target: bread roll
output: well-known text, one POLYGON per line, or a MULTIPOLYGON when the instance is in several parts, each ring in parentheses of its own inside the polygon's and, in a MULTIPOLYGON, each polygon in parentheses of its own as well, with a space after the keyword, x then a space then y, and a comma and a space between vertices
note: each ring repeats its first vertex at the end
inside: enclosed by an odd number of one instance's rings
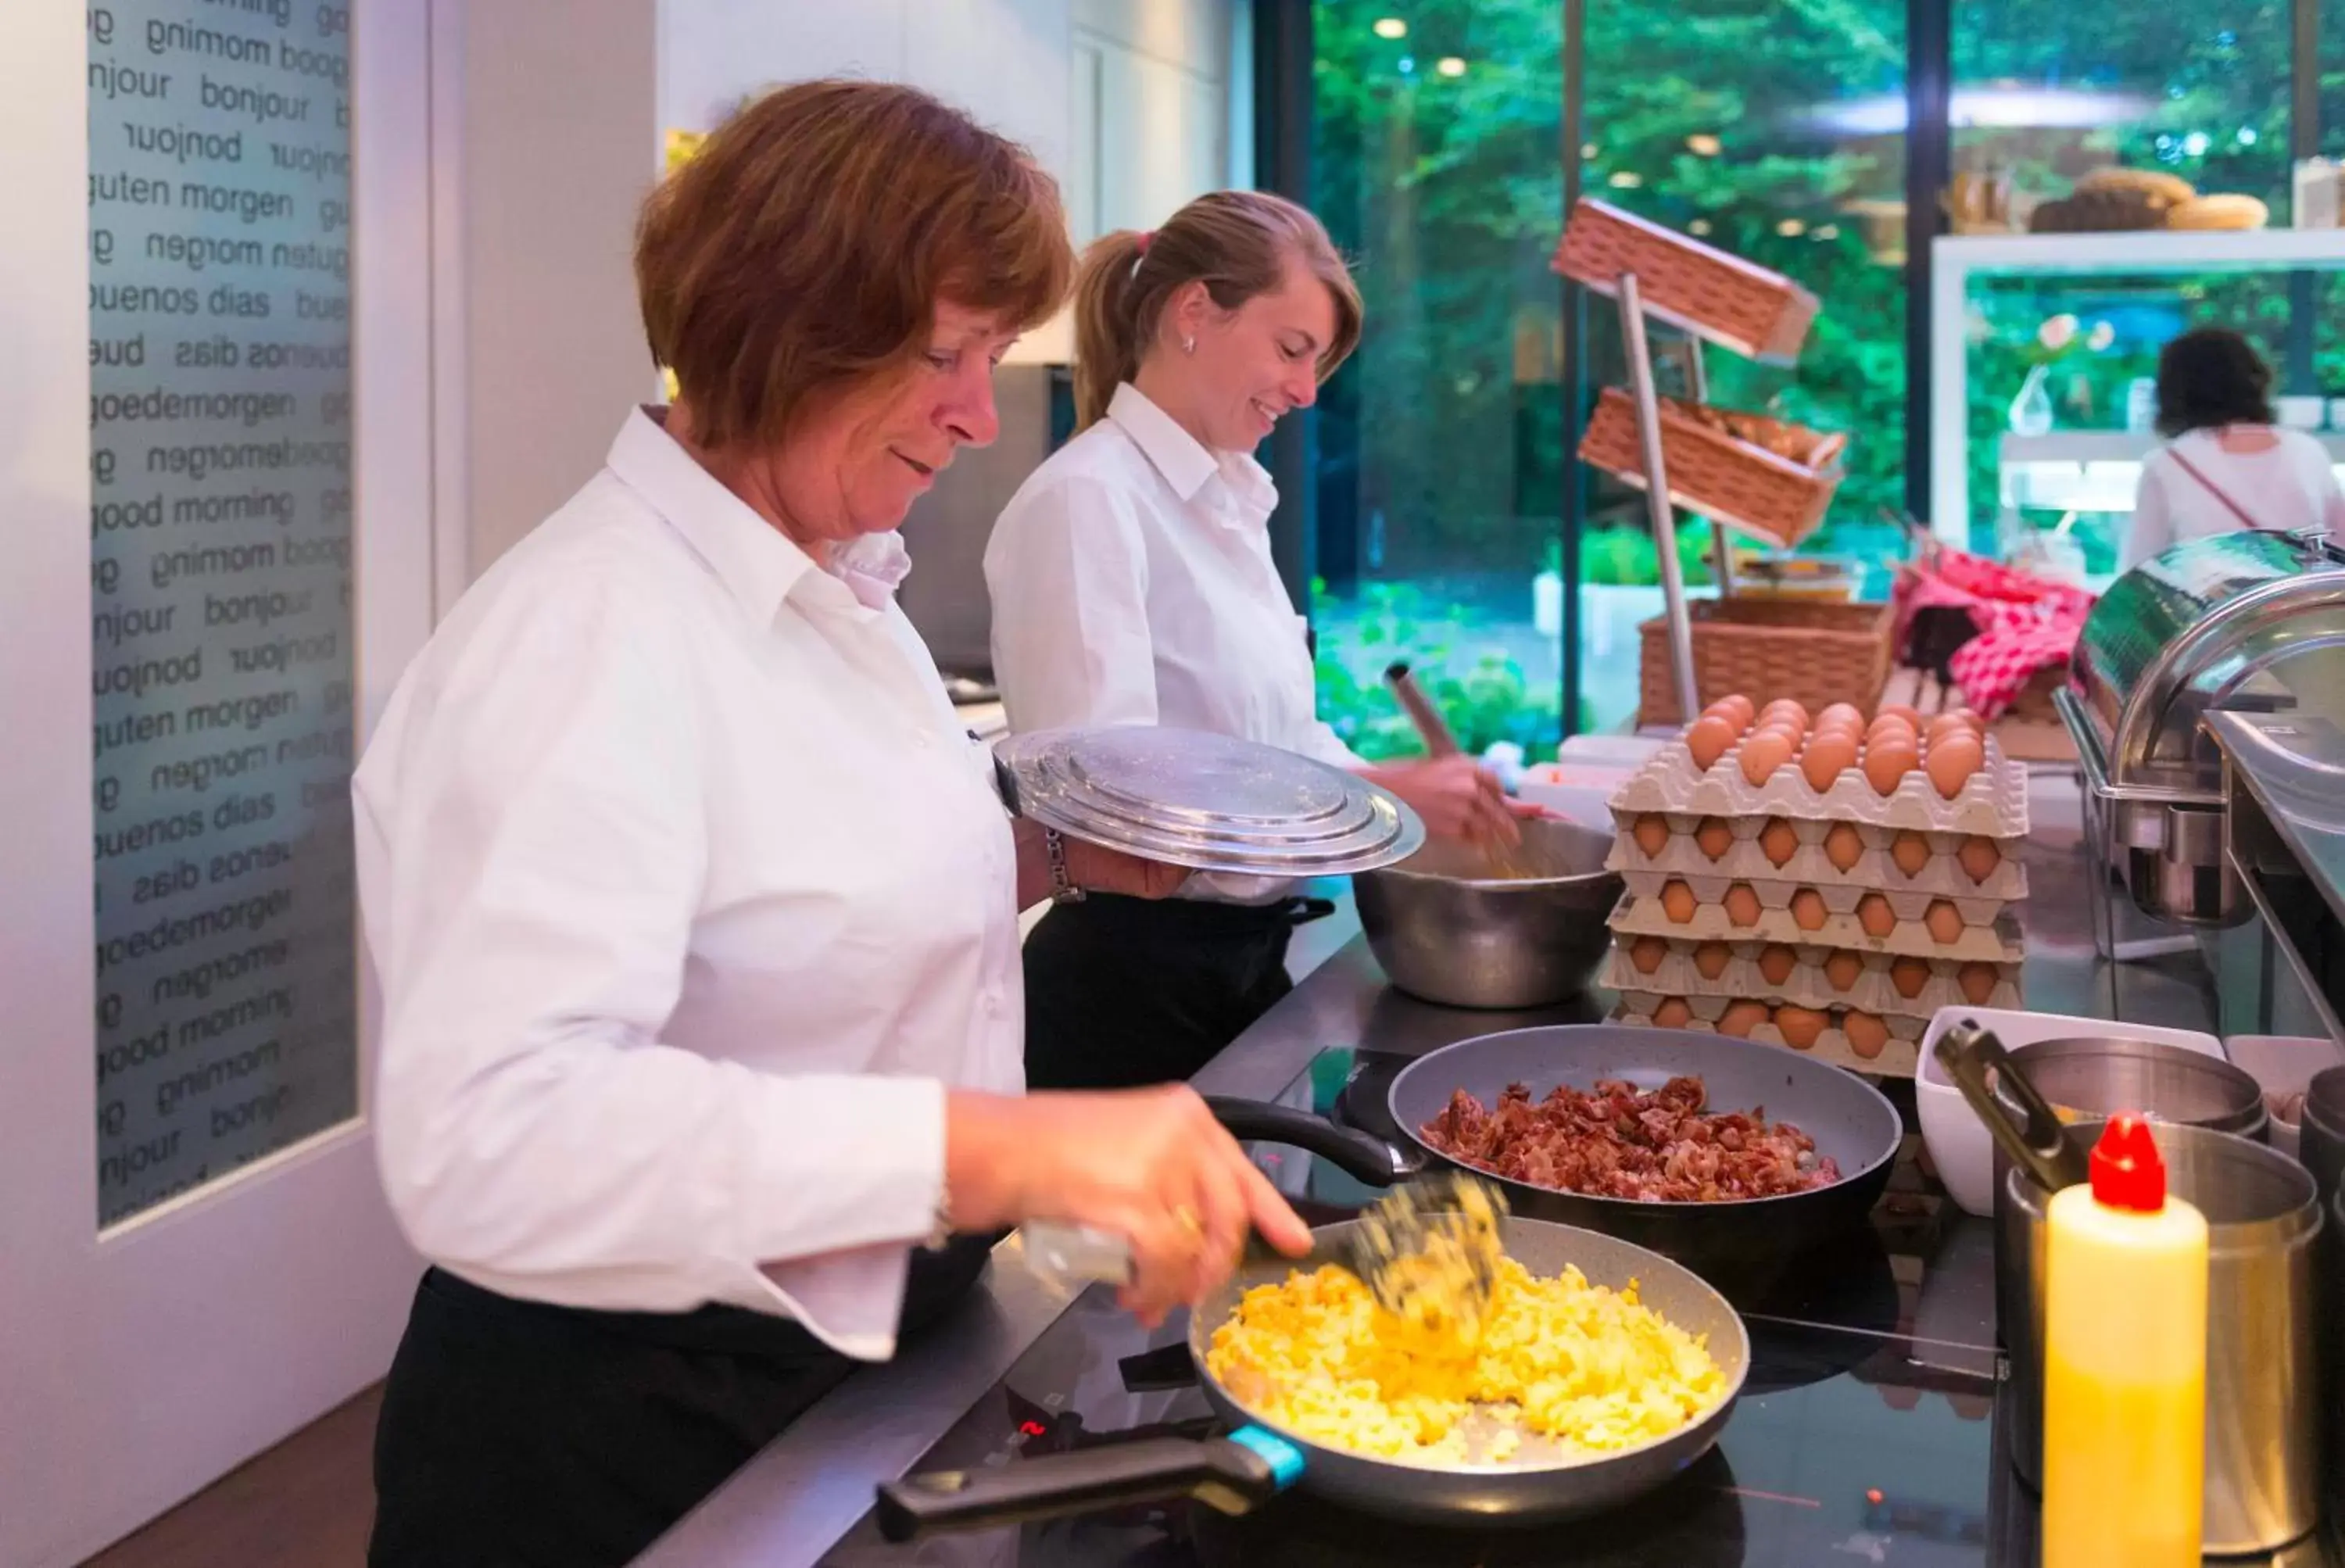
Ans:
POLYGON ((2197 193, 2191 185, 2178 177, 2159 171, 2112 167, 2093 170, 2074 182, 2076 192, 2133 190, 2149 198, 2155 205, 2169 208, 2192 199, 2197 193))
POLYGON ((2265 228, 2270 216, 2267 205, 2257 198, 2243 194, 2219 194, 2196 198, 2169 209, 2167 214, 2167 227, 2174 229, 2195 230, 2252 230, 2265 228))

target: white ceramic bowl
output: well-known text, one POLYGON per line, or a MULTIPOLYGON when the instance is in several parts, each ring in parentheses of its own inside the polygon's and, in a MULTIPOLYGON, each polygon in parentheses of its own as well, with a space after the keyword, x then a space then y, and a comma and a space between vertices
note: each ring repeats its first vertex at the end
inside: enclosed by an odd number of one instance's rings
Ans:
POLYGON ((2186 1049, 2226 1060, 2221 1041, 2207 1033, 2047 1013, 1951 1006, 1938 1010, 1921 1044, 1915 1079, 1916 1109, 1924 1145, 1942 1182, 1960 1207, 1974 1216, 1992 1216, 1994 1150, 1991 1135, 1935 1059, 1934 1045, 1942 1034, 1955 1023, 1967 1018, 1994 1032, 2007 1050, 2044 1041, 2109 1033, 2186 1049))

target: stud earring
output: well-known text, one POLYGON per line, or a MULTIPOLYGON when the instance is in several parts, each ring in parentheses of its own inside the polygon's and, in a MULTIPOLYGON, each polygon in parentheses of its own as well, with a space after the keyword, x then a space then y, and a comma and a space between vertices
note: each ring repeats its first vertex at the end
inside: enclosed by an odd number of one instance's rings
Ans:
POLYGON ((1195 338, 1189 336, 1184 336, 1182 341, 1184 354, 1193 355, 1195 345, 1195 338))

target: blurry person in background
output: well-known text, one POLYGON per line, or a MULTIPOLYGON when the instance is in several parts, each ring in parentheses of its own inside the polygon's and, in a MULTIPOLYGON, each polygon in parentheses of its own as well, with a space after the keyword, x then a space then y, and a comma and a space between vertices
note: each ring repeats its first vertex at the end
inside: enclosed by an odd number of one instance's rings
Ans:
MULTIPOLYGON (((1318 718, 1307 632, 1273 563, 1267 526, 1278 495, 1253 453, 1282 417, 1304 407, 1359 341, 1360 296, 1321 223, 1304 209, 1266 192, 1225 190, 1197 198, 1150 233, 1112 232, 1088 248, 1075 285, 1077 436, 1031 475, 1000 516, 986 555, 995 670, 1013 730, 1156 723, 1262 742, 1362 774, 1409 802, 1435 835, 1518 843, 1517 809, 1488 772, 1464 756, 1372 769, 1318 718)), ((1284 961, 1292 928, 1309 910, 1288 881, 1201 875, 1176 898, 1152 902, 1105 895, 1051 910, 1026 942, 1027 1071, 1034 1087, 1101 1088, 1187 1079, 1291 988, 1284 961)))
POLYGON ((2158 428, 2168 443, 2146 460, 2119 568, 2127 571, 2181 542, 2249 529, 2288 532, 2313 529, 2345 535, 2345 504, 2328 450, 2312 436, 2277 425, 2270 402, 2271 369, 2244 336, 2226 328, 2200 328, 2172 340, 2161 352, 2157 379, 2158 428))

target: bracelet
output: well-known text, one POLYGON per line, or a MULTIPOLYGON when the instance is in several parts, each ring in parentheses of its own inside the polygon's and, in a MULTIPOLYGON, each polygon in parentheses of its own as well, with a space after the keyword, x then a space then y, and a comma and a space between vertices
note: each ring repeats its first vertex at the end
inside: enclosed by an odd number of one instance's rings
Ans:
POLYGON ((1065 841, 1057 830, 1045 828, 1044 843, 1048 860, 1051 887, 1051 900, 1055 905, 1082 901, 1088 897, 1085 890, 1072 883, 1068 874, 1065 841))

